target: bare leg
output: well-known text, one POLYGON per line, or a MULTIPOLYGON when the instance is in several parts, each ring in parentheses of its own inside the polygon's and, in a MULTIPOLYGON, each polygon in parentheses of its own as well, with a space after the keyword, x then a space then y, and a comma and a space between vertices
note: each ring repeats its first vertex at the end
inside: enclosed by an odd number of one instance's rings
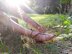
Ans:
MULTIPOLYGON (((18 9, 19 13, 19 14, 24 21, 28 24, 35 28, 37 31, 41 32, 45 32, 46 30, 43 26, 39 24, 32 19, 26 15, 26 14, 22 9, 18 9)), ((20 7, 19 6, 19 8, 20 8, 20 7)))
POLYGON ((33 38, 37 41, 44 42, 42 41, 47 41, 53 38, 54 36, 54 34, 46 34, 35 31, 24 29, 23 27, 11 20, 12 29, 15 31, 27 36, 29 36, 33 38))
POLYGON ((9 15, 10 14, 18 18, 20 18, 25 21, 25 22, 33 27, 38 31, 41 32, 45 32, 47 30, 45 28, 36 22, 26 15, 26 13, 21 9, 19 8, 21 7, 15 7, 17 8, 9 9, 8 13, 9 11, 9 15))
POLYGON ((28 29, 25 29, 17 23, 15 22, 6 15, 5 15, 0 12, 1 13, 0 16, 1 16, 0 21, 2 23, 5 25, 6 25, 10 28, 15 32, 18 32, 23 35, 32 37, 33 38, 37 41, 46 41, 52 39, 54 36, 54 34, 47 34, 41 33, 37 31, 33 31, 28 29))

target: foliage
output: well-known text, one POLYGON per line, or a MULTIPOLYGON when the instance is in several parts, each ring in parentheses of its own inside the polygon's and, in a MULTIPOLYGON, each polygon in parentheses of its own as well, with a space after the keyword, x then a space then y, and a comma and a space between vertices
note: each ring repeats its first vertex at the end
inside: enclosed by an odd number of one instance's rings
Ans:
POLYGON ((70 3, 71 0, 60 0, 61 5, 62 4, 66 4, 70 3))
POLYGON ((48 14, 47 16, 45 13, 44 15, 37 15, 38 14, 28 15, 31 16, 32 19, 41 24, 47 28, 50 29, 51 28, 52 30, 55 30, 56 33, 60 34, 60 33, 69 33, 71 29, 69 27, 72 24, 71 22, 72 22, 68 17, 68 15, 63 15, 61 14, 59 15, 59 14, 55 14, 56 15, 48 14), (53 29, 52 29, 53 28, 53 29))
POLYGON ((59 4, 59 0, 31 0, 33 1, 31 5, 31 8, 38 13, 42 14, 53 13, 58 13, 58 9, 59 5, 58 2, 59 4))
POLYGON ((52 14, 46 15, 47 14, 43 15, 30 15, 32 18, 33 19, 38 22, 45 26, 46 27, 51 26, 64 25, 69 25, 70 23, 70 22, 67 18, 69 17, 66 15, 61 15, 57 14, 53 15, 52 14))

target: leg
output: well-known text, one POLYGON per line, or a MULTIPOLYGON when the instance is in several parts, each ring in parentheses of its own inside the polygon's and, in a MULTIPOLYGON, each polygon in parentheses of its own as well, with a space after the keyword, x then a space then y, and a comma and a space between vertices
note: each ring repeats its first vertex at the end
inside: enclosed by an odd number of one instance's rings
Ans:
POLYGON ((54 34, 47 34, 41 33, 37 31, 33 31, 28 29, 25 29, 17 23, 15 22, 9 17, 7 15, 1 14, 1 18, 0 22, 2 23, 15 32, 18 32, 22 35, 28 36, 33 38, 37 41, 46 41, 52 39, 54 36, 54 34))
POLYGON ((47 41, 53 38, 54 36, 54 34, 46 34, 35 31, 25 29, 18 24, 11 20, 11 24, 14 31, 18 32, 24 35, 29 36, 33 38, 37 41, 41 41, 39 42, 43 41, 41 42, 46 41, 47 41))
POLYGON ((26 13, 21 9, 19 8, 21 7, 16 7, 18 8, 10 9, 10 7, 8 11, 9 13, 10 14, 18 18, 20 18, 25 21, 25 22, 33 27, 38 31, 41 32, 45 32, 46 29, 42 26, 36 22, 26 15, 26 13))

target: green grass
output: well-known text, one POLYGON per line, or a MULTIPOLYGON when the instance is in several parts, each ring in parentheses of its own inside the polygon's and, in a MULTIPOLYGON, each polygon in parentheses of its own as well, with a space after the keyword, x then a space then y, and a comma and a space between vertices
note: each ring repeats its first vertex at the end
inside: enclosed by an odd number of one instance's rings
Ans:
POLYGON ((39 23, 46 27, 51 26, 55 26, 61 24, 59 25, 63 24, 63 23, 67 18, 69 16, 65 15, 60 14, 62 15, 58 14, 45 14, 43 15, 33 14, 28 15, 34 20, 39 23))

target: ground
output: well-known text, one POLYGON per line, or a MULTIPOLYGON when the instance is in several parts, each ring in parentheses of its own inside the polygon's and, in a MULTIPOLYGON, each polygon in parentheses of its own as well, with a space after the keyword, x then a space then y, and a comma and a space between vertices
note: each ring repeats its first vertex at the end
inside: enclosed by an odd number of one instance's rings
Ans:
MULTIPOLYGON (((58 38, 50 41, 48 43, 45 43, 45 44, 38 44, 38 43, 33 43, 31 44, 31 43, 30 44, 26 44, 26 47, 24 47, 24 54, 72 54, 72 38, 71 37, 72 37, 72 34, 70 35, 70 38, 69 35, 68 35, 69 33, 67 31, 70 31, 68 29, 65 29, 62 26, 64 22, 66 24, 67 23, 67 25, 70 23, 68 21, 63 21, 66 20, 68 16, 67 15, 58 15, 58 14, 55 14, 55 15, 49 14, 49 15, 38 15, 38 14, 29 14, 30 17, 31 17, 32 19, 44 26, 44 27, 47 28, 47 31, 46 31, 47 33, 56 33, 57 35, 56 37, 59 37, 60 36, 60 38, 62 38, 62 39, 59 39, 58 38), (54 26, 61 26, 61 27, 58 28, 54 28, 54 26), (62 38, 63 36, 64 38, 62 38), (65 37, 67 37, 66 39, 65 37), (29 47, 27 47, 28 45, 29 47), (63 33, 65 33, 63 34, 63 33), (62 27, 62 28, 61 27, 62 27), (61 35, 62 34, 62 35, 61 35)), ((33 29, 33 27, 31 27, 29 25, 24 22, 22 20, 19 20, 19 22, 22 26, 26 27, 26 28, 33 29)), ((3 51, 4 48, 4 45, 0 44, 0 50, 3 51)), ((70 32, 71 33, 71 32, 70 32)))

